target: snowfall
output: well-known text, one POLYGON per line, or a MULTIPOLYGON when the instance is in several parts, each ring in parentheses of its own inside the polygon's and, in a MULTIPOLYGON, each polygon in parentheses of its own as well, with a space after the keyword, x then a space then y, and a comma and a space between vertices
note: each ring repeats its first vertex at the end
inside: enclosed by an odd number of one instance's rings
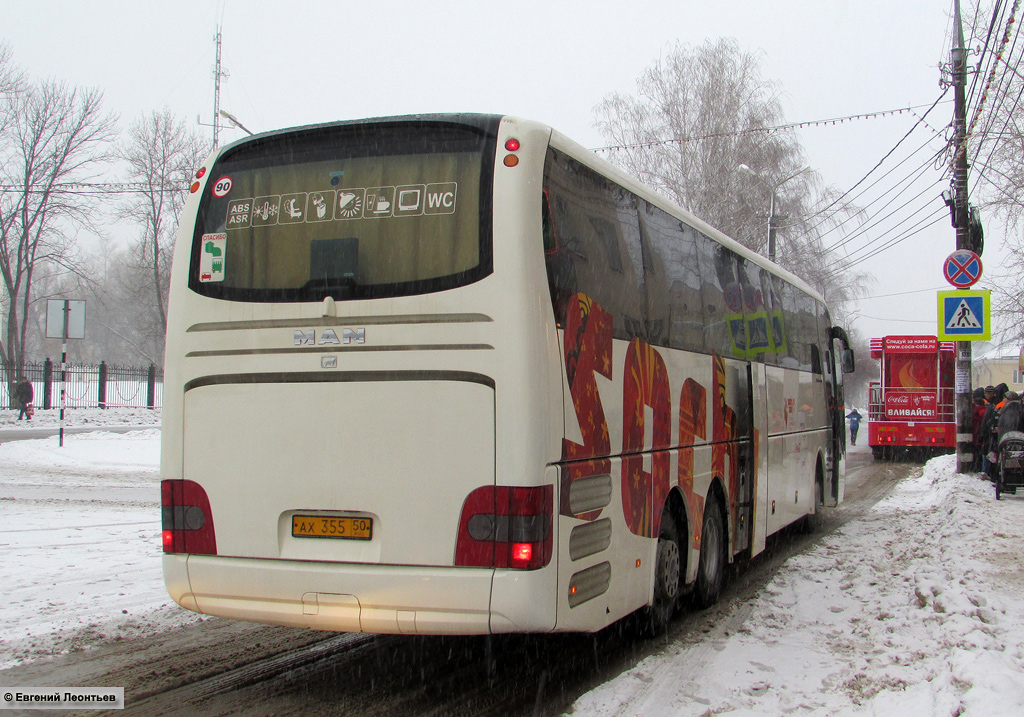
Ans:
MULTIPOLYGON (((814 547, 788 560, 754 599, 736 605, 730 616, 700 637, 673 643, 580 698, 567 710, 574 715, 641 717, 696 715, 1024 715, 1024 541, 1024 495, 995 500, 993 484, 972 475, 956 475, 953 456, 937 458, 915 470, 870 512, 821 539, 814 547)), ((66 436, 63 448, 56 439, 8 440, 18 425, 12 412, 0 410, 0 583, 4 588, 0 619, 0 684, 5 668, 204 619, 177 607, 164 592, 160 563, 158 472, 159 411, 125 410, 119 412, 79 411, 69 421, 101 428, 96 432, 66 436), (102 427, 139 425, 140 430, 115 435, 102 427)), ((56 424, 56 418, 40 411, 34 424, 56 424)))

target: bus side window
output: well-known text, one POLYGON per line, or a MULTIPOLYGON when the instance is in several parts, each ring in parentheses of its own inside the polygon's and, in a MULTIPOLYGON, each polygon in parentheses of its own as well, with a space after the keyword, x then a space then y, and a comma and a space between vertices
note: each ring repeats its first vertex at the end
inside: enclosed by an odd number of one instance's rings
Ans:
POLYGON ((555 225, 551 205, 551 197, 545 189, 542 200, 542 230, 544 242, 545 263, 550 295, 557 327, 564 327, 569 300, 578 292, 573 258, 570 253, 567 245, 560 246, 560 235, 555 225))
POLYGON ((652 343, 677 349, 704 352, 703 311, 701 293, 701 277, 697 252, 697 234, 694 229, 655 206, 644 201, 641 215, 642 238, 645 248, 645 279, 648 311, 647 320, 652 343))
POLYGON ((745 329, 742 336, 733 334, 737 317, 742 325, 741 295, 726 296, 726 289, 735 290, 738 286, 732 259, 732 252, 703 234, 699 234, 698 242, 700 272, 702 279, 702 301, 705 324, 705 347, 710 352, 714 352, 721 356, 733 357, 738 349, 745 352, 745 329), (742 346, 737 347, 736 342, 737 338, 742 346))
POLYGON ((552 200, 548 205, 558 247, 547 263, 549 278, 559 326, 565 320, 563 307, 559 305, 565 296, 579 292, 587 295, 613 316, 613 336, 619 339, 646 338, 643 301, 644 281, 635 196, 576 161, 550 148, 545 170, 546 190, 552 200))

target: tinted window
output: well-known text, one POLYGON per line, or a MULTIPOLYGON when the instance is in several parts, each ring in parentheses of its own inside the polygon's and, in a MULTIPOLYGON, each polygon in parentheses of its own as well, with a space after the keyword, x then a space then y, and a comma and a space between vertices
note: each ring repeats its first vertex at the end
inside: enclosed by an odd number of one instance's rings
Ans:
POLYGON ((577 292, 591 297, 613 316, 613 331, 616 338, 627 339, 646 336, 644 317, 645 313, 643 255, 640 239, 637 199, 633 194, 565 155, 550 149, 545 170, 545 195, 550 221, 553 248, 545 251, 549 280, 557 322, 564 322, 567 303, 577 292))
POLYGON ((478 127, 444 122, 358 123, 316 128, 259 139, 226 151, 212 168, 200 207, 193 246, 191 284, 194 290, 214 297, 251 301, 318 301, 329 295, 338 300, 406 295, 450 288, 479 279, 491 272, 490 189, 497 119, 478 127))
POLYGON ((729 357, 745 357, 747 348, 746 328, 743 313, 743 300, 742 287, 737 272, 737 257, 731 250, 703 235, 699 235, 698 247, 702 281, 702 294, 705 323, 705 345, 708 350, 729 357))
POLYGON ((648 325, 652 343, 685 350, 701 352, 705 350, 700 268, 698 260, 696 230, 660 209, 644 202, 645 211, 641 214, 645 243, 649 256, 647 277, 648 325))

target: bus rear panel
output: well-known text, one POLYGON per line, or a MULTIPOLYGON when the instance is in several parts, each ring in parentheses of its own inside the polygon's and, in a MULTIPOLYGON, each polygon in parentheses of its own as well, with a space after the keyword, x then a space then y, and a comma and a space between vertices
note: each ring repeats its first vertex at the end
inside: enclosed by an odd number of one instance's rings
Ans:
POLYGON ((955 346, 954 342, 940 342, 933 336, 887 336, 871 340, 871 357, 880 362, 880 379, 869 384, 869 444, 876 458, 890 458, 900 453, 912 452, 923 455, 934 455, 956 450, 955 392, 954 388, 955 346))

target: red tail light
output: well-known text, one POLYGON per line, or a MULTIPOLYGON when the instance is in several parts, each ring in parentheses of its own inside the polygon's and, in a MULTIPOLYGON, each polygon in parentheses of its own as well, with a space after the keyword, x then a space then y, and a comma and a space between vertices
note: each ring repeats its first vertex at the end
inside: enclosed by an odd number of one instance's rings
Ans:
POLYGON ((460 520, 455 559, 456 566, 494 567, 532 570, 542 568, 550 562, 552 551, 553 486, 534 487, 536 488, 484 486, 473 491, 464 503, 460 520))
POLYGON ((185 480, 163 480, 161 484, 162 522, 162 537, 164 553, 217 554, 214 525, 208 497, 204 489, 196 482, 185 480))

